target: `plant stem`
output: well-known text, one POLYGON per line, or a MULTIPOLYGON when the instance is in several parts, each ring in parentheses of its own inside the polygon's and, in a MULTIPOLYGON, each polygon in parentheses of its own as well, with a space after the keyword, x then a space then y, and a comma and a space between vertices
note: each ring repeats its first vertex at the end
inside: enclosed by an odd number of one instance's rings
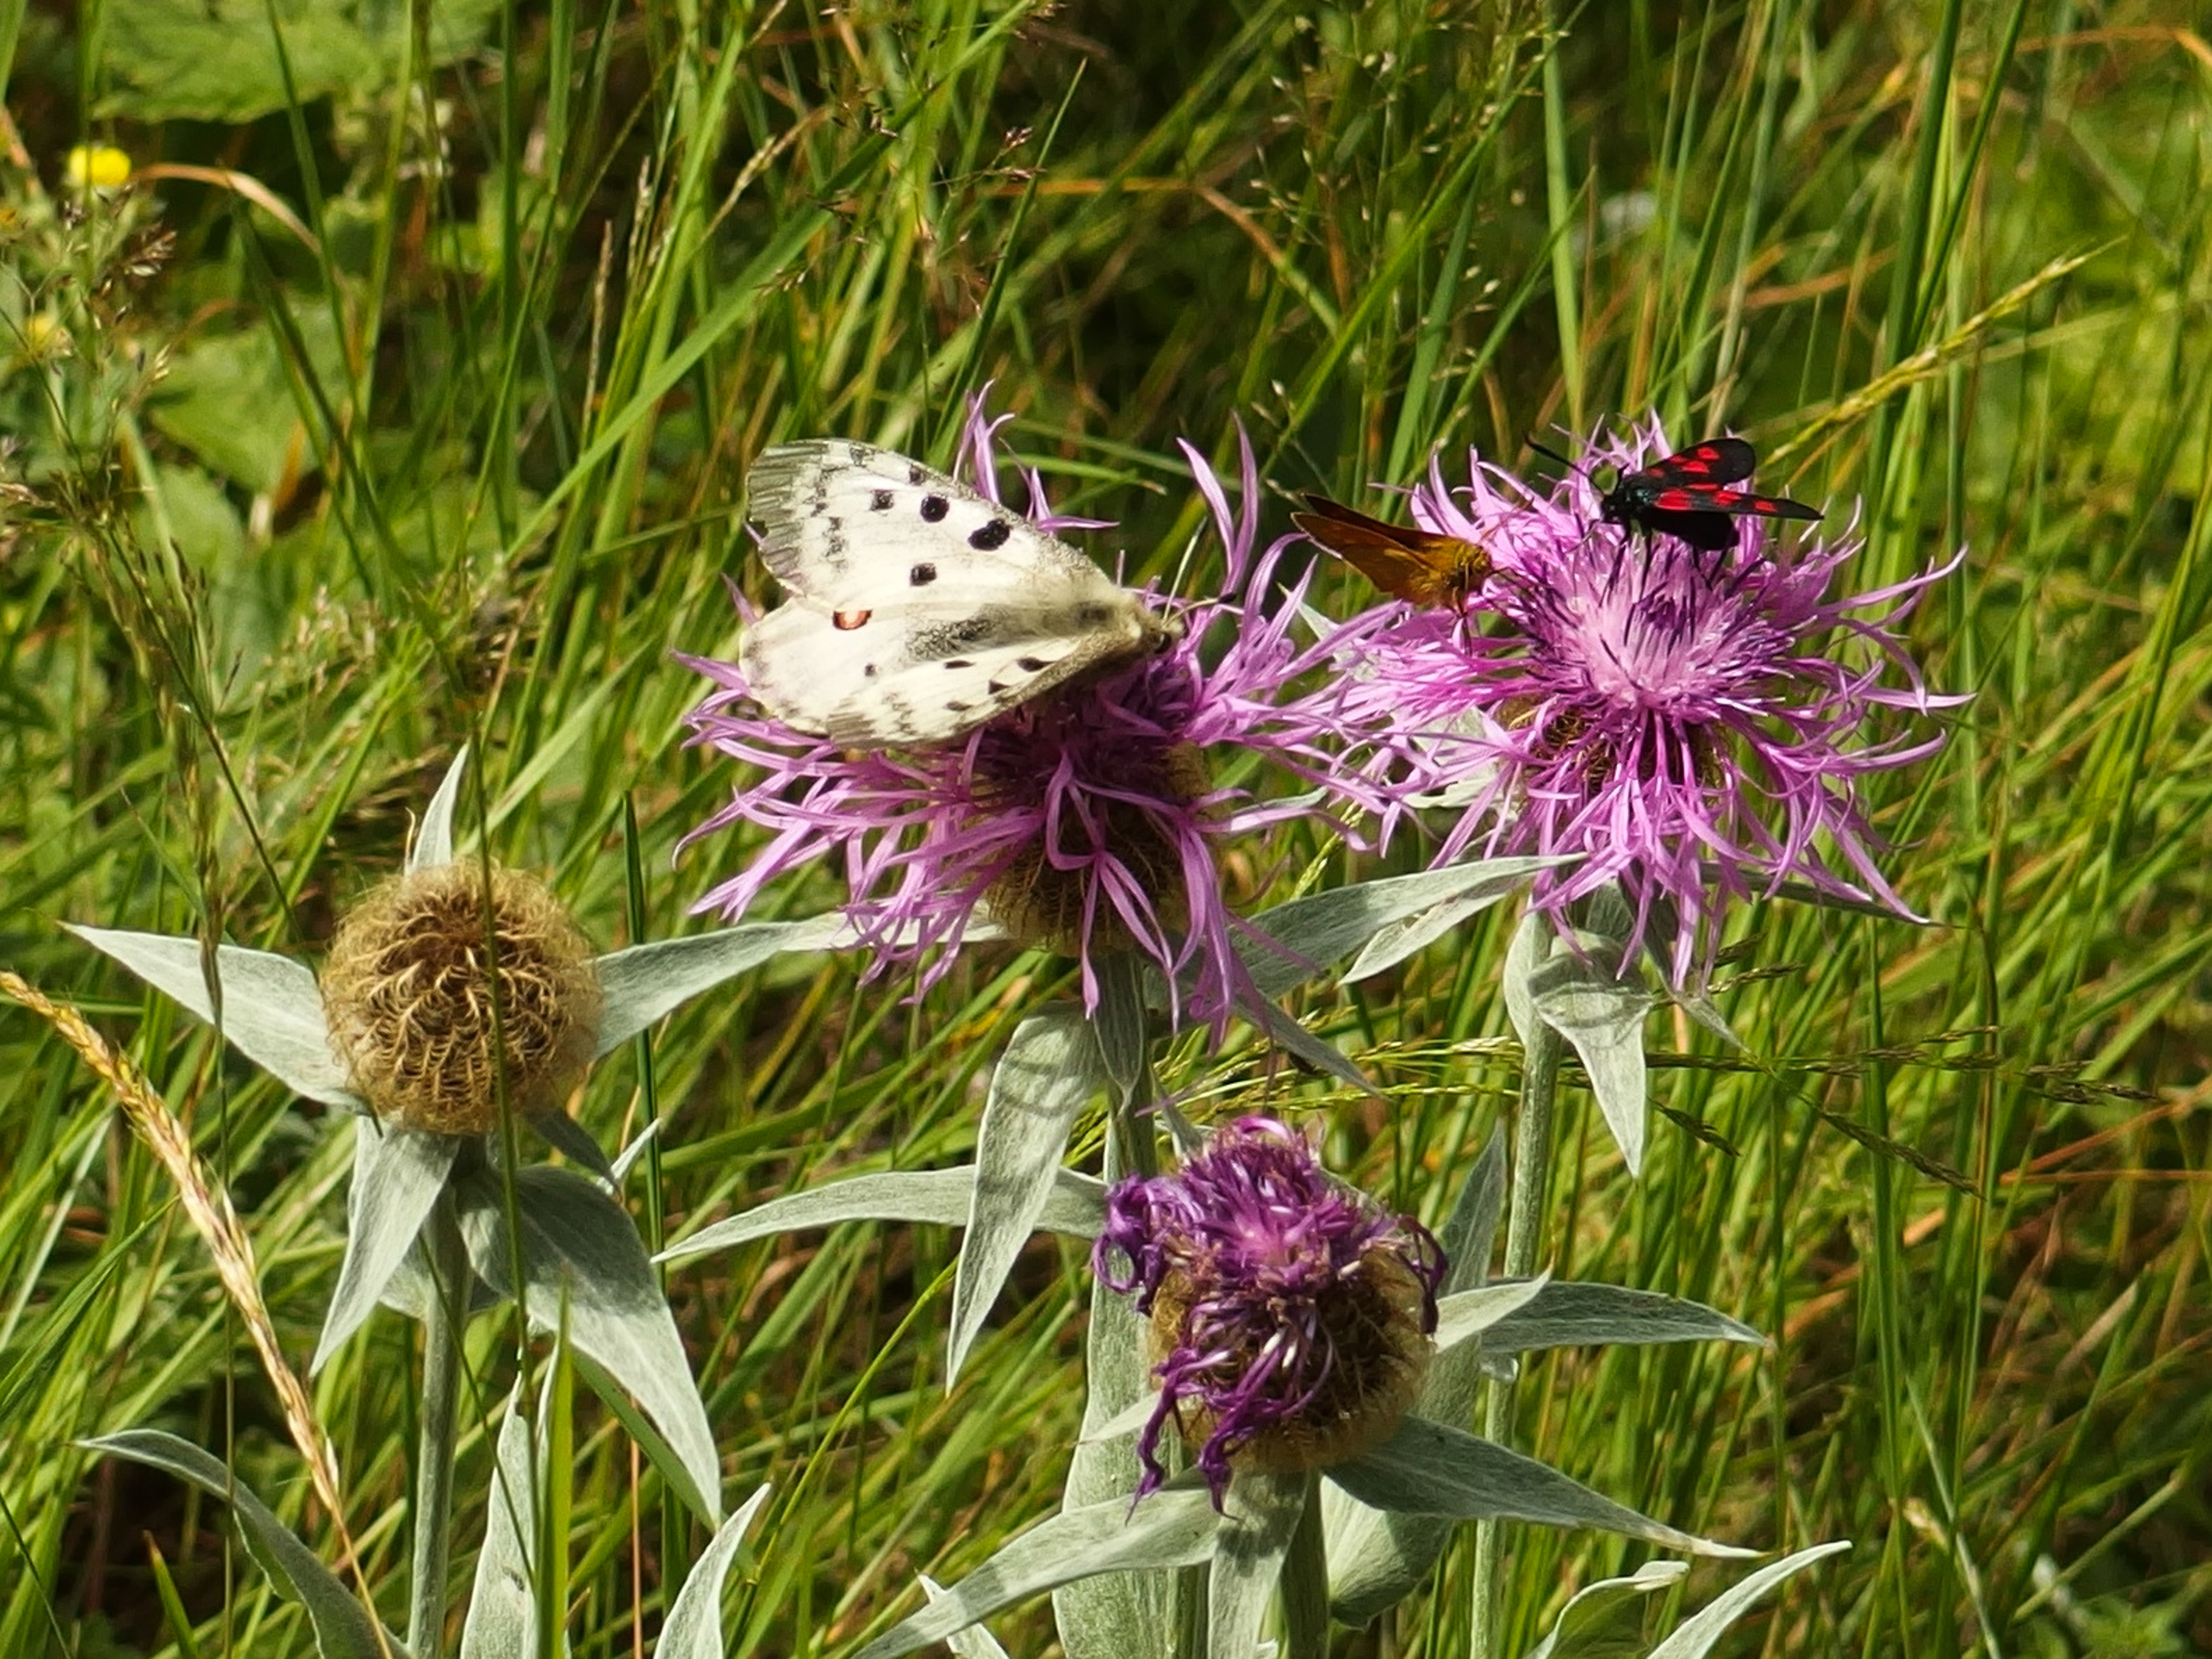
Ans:
MULTIPOLYGON (((1523 1033, 1522 1078, 1510 1175, 1503 1277, 1512 1279, 1530 1277, 1541 1255, 1545 1236, 1558 1074, 1564 1045, 1557 1031, 1534 1017, 1523 1033)), ((1491 1659, 1496 1651, 1500 1594, 1501 1536, 1498 1522, 1487 1520, 1476 1522, 1471 1659, 1491 1659)), ((1497 1444, 1510 1446, 1514 1435, 1515 1383, 1492 1383, 1485 1402, 1484 1436, 1497 1444)))
POLYGON ((462 1340, 470 1300, 470 1271, 465 1246, 449 1195, 441 1195, 425 1225, 423 1241, 433 1280, 433 1304, 426 1327, 422 1397, 419 1413, 408 1649, 414 1659, 441 1659, 450 1550, 453 1471, 458 1440, 458 1409, 464 1362, 462 1340))

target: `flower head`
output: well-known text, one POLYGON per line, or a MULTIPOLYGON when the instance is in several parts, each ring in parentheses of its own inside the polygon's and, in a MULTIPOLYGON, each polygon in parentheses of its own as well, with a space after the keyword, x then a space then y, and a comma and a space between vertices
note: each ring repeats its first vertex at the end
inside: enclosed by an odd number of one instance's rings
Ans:
POLYGON ((600 1015, 600 992, 586 941, 566 911, 538 878, 501 866, 453 862, 410 871, 374 889, 339 922, 319 982, 332 1047, 346 1060, 354 1087, 380 1115, 418 1130, 447 1134, 487 1133, 496 1127, 501 1095, 526 1115, 556 1109, 593 1056, 600 1015))
POLYGON ((1191 1445, 1218 1504, 1235 1465, 1275 1472, 1322 1468, 1355 1455, 1389 1435, 1413 1401, 1429 1357, 1444 1257, 1428 1231, 1328 1176, 1301 1136, 1268 1118, 1246 1117, 1221 1130, 1174 1176, 1125 1180, 1109 1194, 1107 1223, 1094 1252, 1094 1267, 1109 1287, 1136 1295, 1139 1311, 1149 1315, 1161 1396, 1138 1446, 1146 1470, 1138 1495, 1155 1491, 1167 1475, 1157 1455, 1161 1431, 1171 1418, 1191 1445))
MULTIPOLYGON (((871 971, 957 945, 977 922, 1079 958, 1087 1000, 1097 997, 1097 960, 1117 951, 1139 950, 1159 965, 1195 1018, 1219 1024, 1233 1001, 1241 975, 1214 852, 1221 839, 1295 816, 1327 816, 1325 804, 1265 799, 1215 781, 1212 752, 1249 750, 1362 806, 1380 807, 1382 793, 1341 774, 1333 742, 1341 724, 1331 692, 1288 693, 1299 679, 1326 666, 1327 653, 1291 637, 1304 583, 1264 610, 1284 542, 1255 553, 1259 489, 1249 444, 1243 446, 1243 510, 1232 514, 1221 483, 1194 448, 1183 450, 1229 556, 1225 596, 1181 607, 1182 628, 1157 653, 1021 707, 945 745, 855 752, 793 730, 759 711, 736 664, 689 659, 717 687, 690 719, 698 740, 753 768, 725 807, 685 838, 688 842, 743 821, 765 828, 770 839, 743 871, 713 889, 699 905, 740 915, 778 876, 829 854, 842 858, 856 942, 875 953, 871 971)), ((976 399, 963 447, 978 490, 998 501, 993 434, 976 399)), ((1046 512, 1040 480, 1030 474, 1030 521, 1044 531, 1094 523, 1046 512)), ((950 966, 943 951, 923 971, 925 985, 950 966)))
MULTIPOLYGON (((1875 862, 1883 846, 1859 805, 1858 780, 1935 753, 1943 738, 1865 737, 1869 720, 1886 708, 1926 714, 1965 700, 1929 693, 1892 627, 1955 562, 1884 588, 1830 599, 1836 574, 1863 545, 1856 534, 1784 550, 1758 520, 1741 521, 1734 549, 1702 554, 1668 535, 1642 536, 1601 520, 1598 492, 1584 472, 1564 477, 1548 497, 1476 459, 1467 487, 1449 490, 1437 466, 1413 493, 1413 517, 1425 527, 1474 540, 1491 550, 1498 571, 1481 596, 1500 625, 1479 629, 1456 613, 1396 610, 1349 650, 1345 711, 1354 720, 1398 709, 1400 732, 1383 765, 1411 799, 1440 799, 1460 809, 1440 854, 1449 860, 1478 841, 1489 854, 1577 854, 1577 863, 1539 878, 1534 902, 1559 919, 1576 900, 1618 882, 1635 912, 1630 953, 1658 921, 1657 948, 1675 985, 1692 984, 1709 969, 1731 900, 1790 883, 1911 915, 1875 862), (1880 684, 1892 668, 1904 684, 1880 684)), ((1656 423, 1620 440, 1595 440, 1593 460, 1632 471, 1670 450, 1656 423)))

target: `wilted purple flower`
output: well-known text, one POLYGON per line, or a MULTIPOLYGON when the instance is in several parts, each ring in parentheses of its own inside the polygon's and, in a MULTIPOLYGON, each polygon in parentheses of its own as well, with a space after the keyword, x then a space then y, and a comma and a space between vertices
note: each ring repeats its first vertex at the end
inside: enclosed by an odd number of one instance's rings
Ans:
POLYGON ((1112 1290, 1136 1294, 1138 1311, 1147 1314, 1162 1395, 1138 1443, 1145 1470, 1138 1496, 1154 1491, 1166 1477, 1157 1451, 1163 1428, 1172 1418, 1191 1445, 1218 1505, 1233 1466, 1285 1472, 1326 1467, 1357 1455, 1389 1435, 1413 1401, 1428 1361, 1444 1257, 1427 1230, 1330 1177, 1302 1137, 1273 1119, 1249 1115, 1219 1131, 1175 1175, 1123 1181, 1109 1194, 1107 1224, 1094 1249, 1094 1269, 1112 1290))
MULTIPOLYGON (((1534 902, 1559 919, 1574 901, 1619 882, 1635 911, 1630 954, 1655 922, 1673 933, 1654 941, 1674 984, 1693 985, 1709 969, 1731 901, 1790 883, 1912 915, 1875 863, 1885 845, 1863 817, 1857 780, 1936 753, 1943 736, 1868 738, 1864 729, 1882 709, 1926 714, 1966 700, 1929 693, 1893 627, 1957 561, 1891 586, 1831 601, 1834 576, 1863 544, 1856 533, 1783 550, 1761 520, 1742 520, 1733 550, 1700 554, 1667 534, 1644 538, 1599 520, 1599 494, 1584 471, 1562 478, 1547 498, 1500 469, 1471 457, 1469 484, 1455 493, 1437 465, 1413 494, 1413 517, 1425 527, 1473 541, 1490 550, 1497 571, 1480 597, 1495 619, 1397 607, 1358 634, 1345 654, 1344 712, 1356 724, 1397 710, 1400 732, 1376 768, 1395 775, 1407 801, 1440 800, 1460 811, 1438 859, 1448 862, 1479 842, 1485 854, 1577 854, 1577 862, 1539 878, 1534 902), (1879 684, 1893 667, 1902 686, 1879 684)), ((1656 422, 1621 440, 1594 440, 1591 464, 1632 470, 1671 450, 1656 422)))
MULTIPOLYGON (((1245 981, 1214 857, 1219 840, 1297 817, 1331 817, 1329 801, 1376 811, 1388 797, 1340 765, 1334 690, 1291 691, 1308 675, 1320 686, 1329 653, 1291 638, 1304 580, 1266 607, 1285 539, 1255 553, 1260 494, 1251 446, 1242 441, 1242 507, 1235 514, 1207 462, 1187 443, 1182 449, 1228 555, 1224 596, 1183 606, 1182 636, 1164 651, 1024 706, 948 744, 892 751, 848 751, 763 715, 734 664, 686 658, 719 687, 689 718, 696 738, 757 770, 685 843, 743 820, 766 828, 771 838, 741 872, 714 888, 697 906, 738 916, 778 877, 829 853, 842 855, 857 942, 875 952, 871 972, 947 946, 922 971, 925 986, 947 969, 950 951, 981 915, 1021 944, 1050 946, 1079 959, 1087 1004, 1097 998, 1097 960, 1133 947, 1159 964, 1193 1017, 1219 1026, 1245 981), (1322 788, 1324 799, 1272 799, 1213 781, 1206 755, 1218 745, 1250 752, 1322 788)), ((994 430, 975 400, 962 448, 980 490, 997 501, 994 430)), ((1039 478, 1030 473, 1030 521, 1047 530, 1097 524, 1047 512, 1039 478)))

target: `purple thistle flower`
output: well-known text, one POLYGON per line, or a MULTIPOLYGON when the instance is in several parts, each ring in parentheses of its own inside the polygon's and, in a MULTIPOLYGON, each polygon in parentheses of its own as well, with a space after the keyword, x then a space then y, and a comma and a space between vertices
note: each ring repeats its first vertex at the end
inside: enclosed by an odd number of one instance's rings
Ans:
MULTIPOLYGON (((944 973, 971 924, 988 918, 1020 944, 1045 945, 1079 958, 1086 1006, 1096 1006, 1099 957, 1134 948, 1158 964, 1192 1017, 1219 1028, 1249 980, 1230 942, 1235 921, 1222 892, 1214 848, 1221 839, 1302 816, 1337 823, 1327 801, 1377 812, 1389 797, 1340 765, 1335 692, 1325 684, 1331 652, 1291 638, 1305 580, 1264 610, 1287 538, 1255 554, 1260 496, 1254 453, 1242 434, 1242 507, 1232 514, 1222 485, 1195 448, 1182 447, 1228 555, 1225 595, 1182 607, 1182 636, 1165 650, 1022 707, 947 745, 859 753, 792 730, 757 709, 736 664, 684 658, 717 687, 690 717, 695 738, 754 769, 725 807, 684 838, 684 844, 742 821, 767 830, 769 843, 694 908, 741 915, 777 877, 827 854, 842 858, 856 940, 874 952, 870 973, 935 953, 921 969, 924 988, 944 973), (1206 753, 1219 745, 1250 752, 1323 789, 1325 800, 1269 799, 1212 781, 1206 753), (1290 695, 1309 676, 1318 689, 1290 695)), ((974 399, 962 453, 981 493, 1000 500, 990 420, 974 399)), ((1098 525, 1047 510, 1040 478, 1029 472, 1030 520, 1046 531, 1098 525)))
POLYGON ((1218 1509, 1234 1465, 1283 1472, 1324 1467, 1358 1455, 1389 1435, 1413 1401, 1427 1364, 1445 1259, 1427 1230, 1330 1177, 1302 1137, 1273 1119, 1249 1115, 1220 1130, 1174 1176, 1124 1180, 1109 1194, 1106 1226, 1094 1249, 1094 1268, 1109 1289, 1135 1294, 1138 1311, 1149 1316, 1161 1396, 1138 1442, 1145 1471, 1136 1496, 1156 1491, 1167 1476, 1157 1454, 1162 1430, 1172 1418, 1197 1454, 1218 1509))
MULTIPOLYGON (((1496 562, 1479 603, 1504 625, 1482 631, 1480 616, 1390 606, 1355 623, 1345 655, 1344 712, 1353 724, 1399 710, 1399 733, 1370 764, 1405 792, 1394 811, 1424 794, 1460 811, 1437 860, 1448 863, 1479 842, 1485 854, 1573 854, 1578 862, 1539 878, 1533 902, 1562 923, 1574 902, 1618 882, 1635 913, 1624 969, 1650 929, 1671 983, 1693 987, 1708 973, 1732 901, 1794 881, 1838 898, 1879 903, 1915 920, 1875 862, 1884 845, 1859 806, 1858 780, 1935 754, 1944 738, 1863 739, 1863 728, 1881 709, 1927 714, 1967 700, 1929 692, 1893 628, 1957 560, 1893 586, 1829 600, 1835 574, 1864 544, 1856 533, 1786 550, 1771 543, 1763 520, 1741 520, 1734 550, 1702 555, 1666 534, 1643 538, 1599 520, 1599 492, 1583 471, 1561 479, 1548 497, 1471 454, 1469 484, 1455 493, 1437 464, 1413 493, 1413 517, 1425 528, 1482 544, 1496 562), (1879 684, 1893 666, 1903 687, 1879 684)), ((1656 422, 1621 440, 1595 439, 1591 461, 1631 471, 1671 450, 1656 422)))

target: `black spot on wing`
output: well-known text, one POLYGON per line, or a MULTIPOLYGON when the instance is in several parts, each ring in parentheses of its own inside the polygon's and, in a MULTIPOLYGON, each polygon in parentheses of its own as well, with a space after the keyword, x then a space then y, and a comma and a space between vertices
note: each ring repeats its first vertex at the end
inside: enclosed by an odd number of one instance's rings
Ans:
POLYGON ((929 475, 926 470, 919 465, 909 463, 908 479, 910 485, 919 487, 927 483, 929 475))
POLYGON ((925 495, 921 502, 920 514, 924 521, 934 524, 944 520, 950 511, 950 501, 943 495, 933 493, 925 495))
POLYGON ((890 489, 879 489, 872 491, 870 506, 872 511, 881 512, 889 510, 894 504, 894 495, 890 489))
POLYGON ((1033 656, 1025 655, 1017 659, 1016 666, 1024 672, 1033 674, 1043 671, 1048 665, 1045 660, 1033 656))
POLYGON ((971 533, 968 538, 970 546, 982 551, 994 550, 1004 545, 1012 535, 1012 525, 1005 520, 994 518, 971 533))
POLYGON ((918 587, 929 585, 937 580, 939 573, 935 564, 925 562, 914 564, 909 569, 909 581, 911 586, 918 587))

